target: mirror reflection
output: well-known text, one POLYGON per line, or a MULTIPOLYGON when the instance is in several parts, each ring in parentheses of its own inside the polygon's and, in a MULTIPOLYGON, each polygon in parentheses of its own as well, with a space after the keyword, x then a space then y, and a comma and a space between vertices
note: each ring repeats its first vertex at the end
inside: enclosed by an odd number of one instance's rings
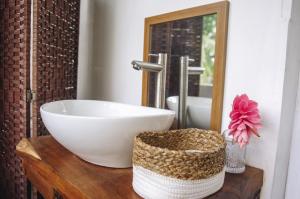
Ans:
MULTIPOLYGON (((149 60, 153 63, 158 63, 158 54, 163 53, 166 55, 165 95, 165 107, 172 110, 176 111, 176 117, 178 121, 178 126, 183 128, 188 127, 195 127, 209 130, 210 126, 212 99, 214 69, 216 34, 216 26, 217 14, 200 16, 150 25, 150 37, 149 60)), ((149 81, 149 90, 148 101, 149 105, 155 107, 156 104, 158 81, 159 76, 154 72, 150 72, 149 81)))

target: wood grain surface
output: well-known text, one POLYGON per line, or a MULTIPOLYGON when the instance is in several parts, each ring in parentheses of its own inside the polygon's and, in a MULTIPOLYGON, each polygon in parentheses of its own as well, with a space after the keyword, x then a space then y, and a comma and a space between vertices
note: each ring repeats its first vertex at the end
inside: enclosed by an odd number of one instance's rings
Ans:
MULTIPOLYGON (((54 198, 59 196, 65 199, 69 198, 88 199, 103 199, 107 198, 120 199, 138 199, 140 198, 134 191, 131 184, 132 180, 132 169, 116 169, 97 166, 83 161, 67 150, 57 142, 50 136, 42 136, 34 138, 28 140, 28 142, 41 159, 40 160, 32 156, 23 150, 17 150, 17 154, 22 158, 26 176, 33 183, 46 199, 54 198)), ((258 198, 263 181, 263 171, 259 169, 251 167, 247 167, 246 171, 242 174, 226 174, 225 183, 222 189, 213 195, 208 197, 210 199, 251 199, 258 198)))

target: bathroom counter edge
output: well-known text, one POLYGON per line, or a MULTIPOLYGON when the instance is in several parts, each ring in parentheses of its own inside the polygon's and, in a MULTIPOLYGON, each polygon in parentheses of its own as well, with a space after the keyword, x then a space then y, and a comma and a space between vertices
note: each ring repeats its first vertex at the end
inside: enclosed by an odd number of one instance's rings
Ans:
MULTIPOLYGON (((131 184, 132 180, 132 169, 117 169, 98 166, 89 163, 82 160, 77 157, 54 140, 53 136, 43 136, 22 140, 18 145, 16 151, 18 156, 22 159, 22 163, 26 176, 37 189, 46 199, 59 198, 75 198, 82 199, 111 198, 119 199, 123 198, 128 199, 141 199, 134 191, 131 184)), ((226 173, 225 182, 223 188, 216 193, 206 198, 209 199, 224 199, 228 198, 235 199, 254 199, 259 198, 260 191, 263 183, 263 170, 248 166, 243 174, 232 174, 226 173)))

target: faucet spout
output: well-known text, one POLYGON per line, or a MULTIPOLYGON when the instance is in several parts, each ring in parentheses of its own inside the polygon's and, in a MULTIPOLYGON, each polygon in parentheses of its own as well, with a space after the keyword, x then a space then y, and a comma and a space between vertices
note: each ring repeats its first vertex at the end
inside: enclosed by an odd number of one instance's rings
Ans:
POLYGON ((160 108, 164 108, 165 106, 165 98, 166 82, 167 58, 167 54, 163 53, 158 53, 160 54, 149 54, 149 56, 153 56, 158 57, 158 59, 157 63, 153 63, 145 62, 134 60, 131 62, 133 69, 138 70, 144 70, 148 72, 155 72, 157 76, 156 81, 156 88, 155 94, 156 92, 155 101, 155 107, 160 108))
POLYGON ((146 70, 152 72, 161 72, 164 68, 164 66, 160 64, 156 64, 147 62, 144 62, 135 60, 131 62, 132 65, 135 70, 146 70))

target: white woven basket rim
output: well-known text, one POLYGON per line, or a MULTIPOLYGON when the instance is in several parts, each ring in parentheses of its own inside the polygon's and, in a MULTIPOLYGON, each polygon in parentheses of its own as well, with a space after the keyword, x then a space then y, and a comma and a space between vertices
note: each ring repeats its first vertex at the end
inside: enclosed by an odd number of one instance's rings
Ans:
POLYGON ((155 199, 164 199, 166 198, 171 199, 188 198, 190 199, 203 198, 212 194, 218 191, 223 186, 225 175, 225 168, 219 173, 211 177, 206 179, 194 180, 186 180, 178 179, 161 175, 149 170, 139 166, 133 166, 133 187, 136 193, 144 198, 155 199))

